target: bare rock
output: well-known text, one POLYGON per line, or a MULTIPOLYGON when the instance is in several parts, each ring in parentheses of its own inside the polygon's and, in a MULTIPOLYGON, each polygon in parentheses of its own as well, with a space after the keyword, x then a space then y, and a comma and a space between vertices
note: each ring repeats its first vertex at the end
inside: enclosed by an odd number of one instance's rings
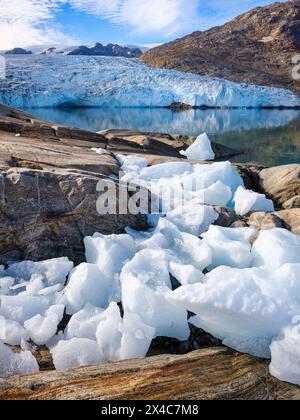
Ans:
POLYGON ((260 179, 260 186, 267 196, 271 198, 276 203, 279 208, 285 208, 298 207, 299 201, 296 197, 300 196, 300 164, 292 164, 278 167, 275 167, 262 170, 259 175, 260 179))
POLYGON ((300 388, 279 381, 271 377, 268 372, 268 363, 246 355, 238 354, 224 348, 219 348, 209 348, 178 356, 164 355, 152 357, 144 360, 133 360, 75 369, 62 372, 42 372, 33 375, 12 377, 5 379, 0 379, 0 400, 150 400, 229 400, 233 399, 244 400, 300 400, 300 388))

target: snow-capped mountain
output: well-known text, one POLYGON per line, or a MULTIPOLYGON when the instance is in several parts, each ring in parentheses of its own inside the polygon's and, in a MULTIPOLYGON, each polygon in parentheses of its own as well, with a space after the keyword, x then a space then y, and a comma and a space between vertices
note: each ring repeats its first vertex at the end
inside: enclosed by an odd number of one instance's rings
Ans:
POLYGON ((101 57, 84 57, 59 55, 55 56, 34 56, 7 58, 7 78, 0 81, 0 102, 17 107, 54 107, 66 105, 81 106, 126 107, 166 107, 176 102, 180 102, 194 106, 223 107, 272 107, 287 106, 291 107, 300 106, 300 99, 289 90, 233 83, 229 81, 163 69, 154 69, 137 61, 123 58, 101 57))

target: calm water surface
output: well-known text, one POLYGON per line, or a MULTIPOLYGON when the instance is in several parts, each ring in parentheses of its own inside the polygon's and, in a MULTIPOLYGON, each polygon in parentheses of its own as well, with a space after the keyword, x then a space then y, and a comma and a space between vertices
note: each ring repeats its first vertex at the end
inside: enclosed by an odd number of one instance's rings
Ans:
POLYGON ((97 131, 114 128, 133 129, 144 131, 163 132, 173 134, 197 135, 205 131, 209 134, 212 140, 243 151, 242 155, 234 159, 240 162, 251 162, 269 166, 293 163, 300 163, 300 112, 293 110, 248 110, 244 109, 228 110, 190 110, 182 112, 176 112, 166 109, 155 108, 151 109, 137 108, 85 108, 45 109, 41 108, 29 110, 38 117, 57 123, 69 125, 88 130, 97 131))

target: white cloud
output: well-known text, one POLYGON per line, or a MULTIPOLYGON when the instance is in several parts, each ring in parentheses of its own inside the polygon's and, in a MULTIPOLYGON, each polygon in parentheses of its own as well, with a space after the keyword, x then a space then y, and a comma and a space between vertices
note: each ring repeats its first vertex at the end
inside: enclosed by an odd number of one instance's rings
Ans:
POLYGON ((67 0, 0 0, 0 50, 9 49, 18 46, 24 46, 32 44, 39 44, 57 41, 65 41, 69 38, 62 33, 52 20, 60 7, 67 0))
POLYGON ((199 3, 199 0, 166 0, 70 0, 71 5, 75 8, 97 16, 101 18, 105 18, 117 24, 129 26, 134 31, 138 33, 157 33, 164 36, 168 36, 176 33, 181 28, 188 24, 194 19, 196 9, 199 3))
POLYGON ((61 11, 62 4, 68 4, 75 10, 90 14, 102 19, 106 19, 115 24, 123 26, 132 34, 148 34, 160 36, 162 39, 190 32, 197 29, 206 29, 210 26, 226 21, 241 12, 261 4, 269 3, 273 0, 245 0, 241 2, 237 0, 226 1, 222 0, 196 0, 58 0, 0 0, 0 50, 7 49, 17 46, 24 46, 37 44, 78 42, 62 28, 57 27, 55 23, 55 15, 61 11))

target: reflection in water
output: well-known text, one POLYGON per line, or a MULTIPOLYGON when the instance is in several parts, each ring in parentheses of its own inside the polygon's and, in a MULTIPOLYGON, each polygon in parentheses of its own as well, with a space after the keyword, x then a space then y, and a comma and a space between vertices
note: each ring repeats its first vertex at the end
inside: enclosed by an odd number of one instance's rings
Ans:
POLYGON ((249 110, 245 109, 225 110, 190 110, 182 112, 175 112, 168 109, 150 108, 87 108, 54 109, 35 109, 30 111, 40 118, 93 131, 99 131, 111 128, 135 129, 143 131, 164 132, 175 134, 197 135, 205 131, 216 141, 232 147, 245 150, 245 154, 236 159, 245 162, 254 162, 265 165, 273 165, 300 162, 300 112, 295 110, 261 110, 257 109, 249 110))

